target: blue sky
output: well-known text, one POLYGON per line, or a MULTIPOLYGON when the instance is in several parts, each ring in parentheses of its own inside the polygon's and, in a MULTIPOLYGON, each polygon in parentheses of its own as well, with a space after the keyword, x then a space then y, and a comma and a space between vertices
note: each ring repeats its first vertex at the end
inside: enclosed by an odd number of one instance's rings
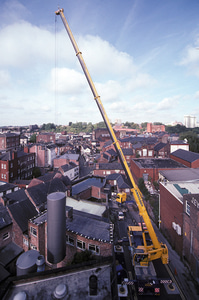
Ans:
POLYGON ((70 122, 100 122, 102 119, 89 87, 60 17, 54 15, 58 7, 64 8, 64 13, 82 54, 111 123, 117 120, 139 123, 144 122, 162 122, 166 124, 176 121, 184 123, 184 115, 194 115, 199 123, 199 0, 193 0, 99 0, 59 0, 36 0, 32 1, 18 0, 0 0, 0 109, 1 113, 0 126, 9 125, 22 125, 51 123, 66 125, 70 122))

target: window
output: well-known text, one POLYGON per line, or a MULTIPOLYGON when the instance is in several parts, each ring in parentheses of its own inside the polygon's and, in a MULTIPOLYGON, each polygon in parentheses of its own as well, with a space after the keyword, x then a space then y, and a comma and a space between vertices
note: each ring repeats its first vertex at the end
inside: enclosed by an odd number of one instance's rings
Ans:
POLYGON ((13 168, 13 163, 12 164, 11 162, 10 167, 13 168))
POLYGON ((23 238, 23 245, 24 243, 27 247, 28 245, 29 244, 27 239, 23 238))
POLYGON ((89 245, 88 249, 96 254, 99 254, 100 250, 99 252, 99 246, 90 244, 89 245))
POLYGON ((85 242, 81 241, 82 240, 77 240, 77 248, 81 249, 85 249, 85 242))
POLYGON ((148 156, 152 157, 153 153, 153 151, 151 150, 148 151, 148 156))
POLYGON ((188 201, 186 201, 186 211, 187 215, 191 216, 190 215, 190 205, 188 201))
POLYGON ((147 149, 143 149, 143 156, 147 156, 147 149))
POLYGON ((9 238, 10 236, 10 234, 11 233, 7 232, 3 234, 3 240, 5 240, 9 238))
POLYGON ((2 162, 1 166, 2 170, 4 166, 2 162))
POLYGON ((70 237, 71 236, 66 235, 66 243, 74 246, 74 238, 70 237))
POLYGON ((35 228, 31 226, 30 229, 31 234, 35 236, 37 236, 37 232, 36 228, 35 228))

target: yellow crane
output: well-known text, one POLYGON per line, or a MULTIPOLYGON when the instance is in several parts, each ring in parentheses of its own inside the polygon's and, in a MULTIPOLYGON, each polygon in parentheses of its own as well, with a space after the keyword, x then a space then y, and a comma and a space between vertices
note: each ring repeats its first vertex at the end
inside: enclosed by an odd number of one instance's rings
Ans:
MULTIPOLYGON (((114 132, 104 108, 88 70, 85 63, 81 53, 74 38, 67 21, 64 15, 64 9, 60 9, 54 13, 56 13, 56 15, 60 15, 66 30, 68 34, 75 51, 76 55, 79 60, 80 64, 87 79, 89 85, 93 94, 95 100, 108 130, 112 140, 117 153, 118 153, 121 163, 128 179, 131 185, 131 191, 133 195, 139 210, 139 213, 142 218, 144 222, 151 239, 151 244, 147 245, 145 237, 145 232, 143 229, 143 234, 144 246, 142 247, 138 246, 138 251, 135 252, 144 254, 143 258, 140 262, 140 265, 147 265, 150 261, 161 258, 163 264, 168 264, 168 251, 167 246, 158 240, 150 219, 147 212, 143 201, 141 192, 136 184, 126 160, 119 143, 114 132)), ((129 232, 130 232, 132 228, 129 228, 129 232)))

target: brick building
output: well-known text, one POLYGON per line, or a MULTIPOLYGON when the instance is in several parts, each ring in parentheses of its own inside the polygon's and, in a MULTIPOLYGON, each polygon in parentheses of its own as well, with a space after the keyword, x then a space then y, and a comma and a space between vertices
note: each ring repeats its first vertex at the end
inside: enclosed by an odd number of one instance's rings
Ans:
MULTIPOLYGON (((63 267, 72 261, 76 252, 82 252, 80 251, 90 250, 94 255, 99 256, 107 257, 112 255, 112 244, 110 236, 110 223, 106 221, 99 216, 92 214, 86 212, 86 208, 87 204, 85 202, 84 208, 85 212, 72 209, 71 207, 66 207, 66 255, 63 261, 57 264, 59 267, 63 267)), ((30 244, 32 248, 40 252, 40 254, 44 255, 47 262, 47 212, 45 211, 39 215, 33 218, 29 222, 29 232, 30 244)))
POLYGON ((49 132, 42 132, 44 133, 39 133, 39 135, 37 135, 36 139, 36 143, 55 143, 55 133, 49 132))
POLYGON ((3 133, 5 134, 0 134, 0 150, 6 150, 15 148, 19 147, 20 143, 20 136, 19 134, 11 133, 3 133))
POLYGON ((95 165, 95 169, 93 171, 93 175, 102 177, 106 177, 108 175, 116 173, 121 174, 125 174, 124 170, 121 164, 119 163, 114 162, 112 163, 98 163, 95 165))
POLYGON ((191 152, 192 151, 187 151, 183 149, 178 149, 170 154, 170 158, 190 168, 199 168, 199 153, 191 152))
POLYGON ((182 169, 188 168, 186 166, 174 160, 166 158, 164 159, 157 159, 159 158, 154 159, 150 159, 138 158, 140 159, 135 159, 131 160, 131 163, 130 168, 133 175, 137 182, 139 178, 150 177, 152 182, 158 180, 159 178, 159 171, 162 170, 182 169))
POLYGON ((162 131, 160 132, 165 132, 165 125, 155 125, 152 123, 147 123, 147 132, 149 133, 158 132, 162 131))
POLYGON ((197 232, 199 209, 199 196, 198 192, 199 188, 199 184, 198 181, 188 182, 176 182, 170 182, 160 183, 160 209, 161 229, 164 233, 169 241, 171 245, 182 258, 185 256, 188 261, 193 264, 194 259, 199 264, 199 258, 198 254, 199 246, 199 238, 197 232))
POLYGON ((54 167, 55 169, 59 169, 62 166, 70 163, 71 162, 75 163, 78 167, 79 163, 80 154, 79 156, 79 154, 64 154, 60 156, 58 156, 58 157, 54 159, 54 167))
POLYGON ((0 156, 0 179, 5 182, 13 182, 18 179, 27 179, 32 178, 32 173, 35 166, 35 154, 33 153, 26 153, 22 151, 9 151, 0 156))
POLYGON ((192 274, 199 284, 199 236, 198 232, 199 224, 199 194, 186 194, 184 195, 183 196, 183 212, 184 210, 183 219, 183 255, 186 260, 189 264, 191 266, 192 274))

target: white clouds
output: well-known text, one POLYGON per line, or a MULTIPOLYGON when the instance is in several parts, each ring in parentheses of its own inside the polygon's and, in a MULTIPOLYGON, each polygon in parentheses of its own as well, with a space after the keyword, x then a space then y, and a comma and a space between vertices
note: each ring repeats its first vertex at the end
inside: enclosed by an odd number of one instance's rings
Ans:
POLYGON ((0 70, 0 88, 5 88, 5 86, 8 86, 10 82, 10 75, 8 71, 9 70, 0 70))
MULTIPOLYGON (((60 123, 68 123, 68 117, 72 121, 85 121, 97 122, 101 118, 89 86, 82 70, 71 43, 61 21, 56 35, 50 17, 55 18, 48 1, 40 2, 36 1, 23 5, 25 1, 5 1, 5 7, 0 10, 1 23, 0 32, 1 45, 0 50, 0 84, 2 104, 1 108, 3 114, 8 107, 16 109, 16 115, 12 112, 13 119, 19 117, 21 124, 25 114, 30 123, 53 122, 56 111, 60 111, 59 117, 60 123), (42 27, 34 24, 43 24, 42 27), (35 14, 39 11, 39 17, 35 14), (32 23, 33 18, 36 23, 32 23)), ((198 92, 194 94, 198 89, 198 85, 190 84, 180 70, 186 67, 192 75, 199 76, 199 50, 189 45, 185 50, 183 58, 177 67, 172 65, 177 55, 172 43, 160 36, 155 40, 147 36, 144 40, 149 47, 143 43, 143 33, 147 34, 147 28, 143 31, 135 32, 136 21, 147 27, 147 19, 139 19, 138 1, 133 6, 129 4, 129 11, 123 16, 123 20, 127 20, 114 40, 115 33, 111 32, 114 28, 113 23, 110 27, 104 24, 103 28, 107 28, 107 35, 100 31, 100 27, 94 19, 92 26, 97 35, 79 35, 82 33, 81 26, 77 26, 75 38, 102 101, 105 105, 110 119, 119 119, 140 122, 147 121, 149 116, 153 116, 154 121, 160 120, 163 115, 169 122, 171 117, 171 110, 178 120, 180 102, 179 93, 184 96, 182 111, 189 106, 188 102, 199 97, 198 92), (105 39, 109 36, 113 37, 111 41, 117 45, 117 40, 126 42, 128 53, 117 50, 124 48, 121 42, 118 48, 105 39), (180 91, 186 84, 188 90, 180 91), (169 51, 169 55, 161 55, 164 49, 164 54, 169 51), (185 95, 192 95, 186 99, 185 95), (167 61, 168 57, 173 58, 167 61), (178 69, 178 73, 174 72, 178 69)), ((72 21, 77 21, 74 6, 67 1, 70 7, 72 21)), ((82 19, 84 28, 90 28, 86 18, 82 19)), ((154 24, 150 23, 149 33, 153 32, 154 24)), ((14 123, 7 116, 8 124, 14 123)), ((182 51, 181 44, 177 51, 182 51)), ((124 7, 121 1, 120 8, 124 7)), ((194 110, 194 104, 190 109, 194 110)))
POLYGON ((58 69, 53 69, 51 72, 51 80, 50 87, 52 91, 56 91, 55 90, 59 93, 68 94, 73 94, 75 95, 83 93, 87 88, 87 87, 84 75, 72 69, 64 68, 56 68, 58 69))
POLYGON ((176 110, 179 104, 180 96, 174 96, 172 97, 164 98, 161 102, 157 104, 157 110, 171 110, 176 108, 176 110))
POLYGON ((54 42, 53 35, 49 32, 47 30, 41 29, 26 22, 20 22, 4 27, 0 32, 0 38, 1 42, 0 53, 0 57, 4 57, 0 62, 0 66, 15 67, 22 69, 26 67, 31 67, 47 60, 49 61, 53 59, 54 51, 54 42))
POLYGON ((179 65, 187 67, 189 73, 198 77, 199 77, 199 46, 198 48, 199 43, 199 39, 198 36, 194 45, 188 45, 184 51, 184 53, 183 57, 180 62, 179 65))

